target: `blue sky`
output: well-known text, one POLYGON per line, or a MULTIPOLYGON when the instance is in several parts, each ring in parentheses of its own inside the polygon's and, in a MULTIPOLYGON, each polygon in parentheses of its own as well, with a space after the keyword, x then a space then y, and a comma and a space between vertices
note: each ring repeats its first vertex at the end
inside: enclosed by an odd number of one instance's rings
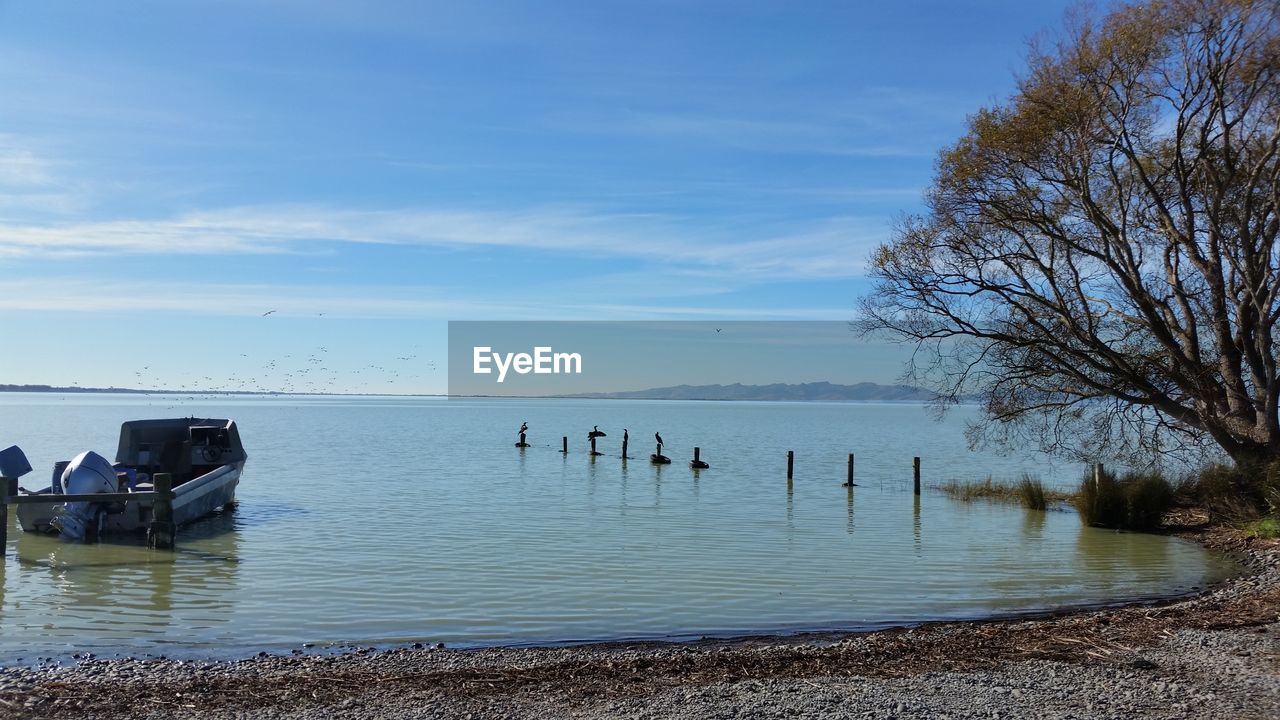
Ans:
POLYGON ((918 210, 938 150, 961 135, 967 115, 1010 94, 1030 37, 1061 25, 1066 2, 980 1, 878 3, 610 2, 35 2, 0 1, 0 325, 5 330, 0 382, 443 393, 446 320, 849 319, 863 290, 865 259, 900 214, 918 210))

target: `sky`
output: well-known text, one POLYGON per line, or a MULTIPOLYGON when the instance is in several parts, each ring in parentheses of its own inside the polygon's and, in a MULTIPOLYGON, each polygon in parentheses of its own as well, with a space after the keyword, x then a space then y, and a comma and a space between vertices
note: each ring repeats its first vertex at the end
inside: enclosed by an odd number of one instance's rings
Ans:
MULTIPOLYGON (((962 136, 967 115, 1012 93, 1030 38, 1061 27, 1067 3, 1054 1, 824 2, 337 2, 305 0, 73 3, 0 1, 0 382, 93 386, 370 392, 444 392, 447 320, 850 320, 867 288, 866 259, 902 215, 920 211, 938 151, 962 136)), ((877 362, 865 381, 893 382, 892 363, 877 362)))

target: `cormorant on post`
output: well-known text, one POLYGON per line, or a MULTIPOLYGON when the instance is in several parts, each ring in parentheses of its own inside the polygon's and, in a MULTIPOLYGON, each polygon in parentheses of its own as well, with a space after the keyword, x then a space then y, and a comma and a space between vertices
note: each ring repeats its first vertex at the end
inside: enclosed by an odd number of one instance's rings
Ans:
POLYGON ((655 432, 655 438, 657 445, 656 452, 650 455, 650 459, 653 464, 670 464, 671 460, 669 458, 662 454, 663 440, 659 432, 655 432))
POLYGON ((600 437, 605 437, 606 433, 598 430, 598 424, 597 426, 593 426, 593 430, 588 433, 588 440, 595 438, 600 437))
POLYGON ((528 428, 527 420, 522 424, 517 434, 522 434, 527 432, 528 428))
POLYGON ((629 438, 629 434, 627 429, 624 428, 624 432, 623 439, 624 444, 628 442, 629 438))

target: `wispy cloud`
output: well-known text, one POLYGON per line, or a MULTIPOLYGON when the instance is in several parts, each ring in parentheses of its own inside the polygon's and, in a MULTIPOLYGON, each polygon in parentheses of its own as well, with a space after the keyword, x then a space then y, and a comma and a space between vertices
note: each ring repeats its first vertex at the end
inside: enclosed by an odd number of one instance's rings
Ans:
POLYGON ((61 176, 54 162, 24 139, 11 134, 0 134, 0 218, 7 212, 20 212, 27 216, 33 213, 59 215, 67 214, 84 207, 84 197, 80 189, 61 176))
POLYGON ((692 264, 710 270, 757 278, 794 279, 850 277, 861 273, 861 260, 885 232, 879 219, 833 218, 791 231, 768 234, 749 229, 709 226, 686 219, 654 214, 596 212, 571 208, 542 208, 525 211, 485 212, 440 210, 358 211, 309 206, 281 207, 251 207, 192 213, 168 219, 99 221, 65 224, 0 224, 0 255, 33 256, 80 253, 181 255, 186 254, 242 254, 315 252, 335 244, 369 244, 488 248, 503 247, 548 252, 586 252, 638 259, 661 264, 692 264))
POLYGON ((761 153, 823 155, 857 157, 926 159, 936 154, 936 145, 900 137, 898 133, 869 134, 858 123, 836 117, 800 119, 757 117, 746 115, 722 115, 694 112, 631 112, 585 125, 581 118, 564 118, 558 122, 576 125, 580 131, 658 136, 683 139, 761 153))
POLYGON ((272 310, 271 317, 325 317, 331 319, 419 319, 436 320, 531 319, 547 320, 712 318, 721 319, 847 319, 848 311, 829 308, 757 308, 734 306, 667 305, 617 302, 602 304, 586 298, 541 298, 517 292, 505 295, 464 296, 434 288, 411 287, 287 286, 252 284, 152 283, 147 285, 83 280, 46 279, 0 282, 0 311, 38 311, 88 313, 170 313, 257 318, 272 310))

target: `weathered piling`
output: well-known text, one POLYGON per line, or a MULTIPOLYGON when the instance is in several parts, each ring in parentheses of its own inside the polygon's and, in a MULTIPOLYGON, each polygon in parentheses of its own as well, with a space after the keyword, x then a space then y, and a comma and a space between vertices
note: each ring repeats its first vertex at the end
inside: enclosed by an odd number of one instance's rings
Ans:
POLYGON ((672 461, 662 453, 662 444, 657 444, 655 448, 655 452, 651 456, 651 462, 654 464, 668 464, 672 461))
POLYGON ((175 526, 173 520, 172 503, 173 495, 171 473, 155 473, 152 478, 155 492, 152 508, 152 516, 147 535, 148 548, 157 549, 172 549, 174 545, 175 526))
POLYGON ((519 434, 519 442, 514 445, 517 447, 524 448, 530 446, 527 442, 526 435, 525 431, 519 434))
POLYGON ((851 488, 855 486, 854 481, 854 477, 855 457, 854 453, 849 453, 847 461, 847 479, 843 486, 851 488))
POLYGON ((596 443, 596 439, 594 436, 590 438, 590 448, 591 446, 590 455, 593 456, 598 456, 603 454, 599 452, 598 453, 596 443))
POLYGON ((628 438, 624 435, 621 447, 621 458, 625 460, 628 458, 628 438))
POLYGON ((4 557, 7 551, 7 530, 9 518, 9 498, 17 494, 18 478, 0 477, 0 558, 4 557))
POLYGON ((794 451, 788 449, 787 454, 787 478, 789 481, 793 479, 794 461, 794 451))
POLYGON ((569 451, 568 446, 568 436, 562 436, 562 453, 567 455, 569 451))
POLYGON ((913 493, 917 496, 921 495, 921 468, 920 470, 921 461, 920 457, 917 456, 913 458, 913 493))
POLYGON ((693 469, 708 469, 710 465, 700 459, 700 447, 694 447, 694 457, 690 464, 693 469))

